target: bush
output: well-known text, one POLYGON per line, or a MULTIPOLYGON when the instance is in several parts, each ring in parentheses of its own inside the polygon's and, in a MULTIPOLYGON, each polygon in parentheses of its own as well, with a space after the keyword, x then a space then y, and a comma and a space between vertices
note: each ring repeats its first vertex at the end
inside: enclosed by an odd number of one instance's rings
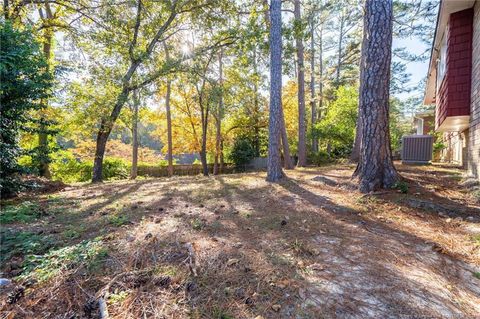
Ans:
MULTIPOLYGON (((121 159, 111 158, 106 158, 103 163, 103 179, 108 180, 115 179, 113 180, 121 179, 125 179, 129 177, 130 165, 125 161, 121 159)), ((93 171, 93 165, 92 167, 92 173, 93 171)))
POLYGON ((308 157, 308 162, 314 165, 318 165, 317 166, 324 164, 330 163, 332 162, 332 158, 330 157, 326 151, 322 150, 318 151, 320 152, 314 153, 310 153, 308 157))
POLYGON ((53 180, 60 180, 67 183, 78 182, 83 182, 88 181, 91 179, 93 168, 93 164, 90 162, 83 162, 75 158, 75 157, 71 152, 67 151, 59 151, 52 156, 52 162, 50 168, 53 180))
POLYGON ((248 164, 255 156, 255 151, 249 139, 242 137, 235 139, 231 152, 229 156, 230 160, 236 165, 239 166, 248 164))
MULTIPOLYGON (((93 171, 93 163, 81 161, 75 158, 75 157, 70 151, 59 151, 53 157, 53 161, 50 167, 53 180, 60 180, 67 183, 76 182, 86 182, 91 180, 93 171)), ((125 160, 114 158, 105 158, 103 165, 103 176, 104 180, 115 180, 128 178, 130 170, 130 166, 125 160)))
POLYGON ((31 120, 32 111, 45 107, 39 101, 50 96, 53 78, 51 73, 46 72, 47 61, 41 52, 39 43, 35 39, 31 30, 24 30, 16 29, 9 21, 0 21, 0 101, 1 108, 0 125, 0 193, 2 197, 14 195, 20 189, 19 180, 15 177, 20 170, 17 160, 23 151, 18 144, 19 132, 27 130, 33 131, 35 122, 31 120))

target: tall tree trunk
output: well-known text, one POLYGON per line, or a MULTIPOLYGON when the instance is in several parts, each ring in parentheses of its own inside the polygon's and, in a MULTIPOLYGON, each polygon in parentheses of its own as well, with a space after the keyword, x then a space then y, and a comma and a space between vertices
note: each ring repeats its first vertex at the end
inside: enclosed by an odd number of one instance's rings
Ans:
POLYGON ((284 175, 281 164, 280 147, 280 138, 283 115, 281 106, 282 102, 282 30, 281 7, 281 0, 271 0, 270 13, 270 20, 271 24, 270 31, 270 91, 269 134, 268 154, 267 165, 267 181, 276 182, 280 180, 284 175))
MULTIPOLYGON (((201 118, 202 136, 201 145, 200 158, 202 166, 203 174, 204 176, 208 176, 209 174, 207 159, 207 137, 208 125, 209 109, 209 105, 205 108, 203 103, 202 93, 200 95, 199 102, 201 110, 201 118)), ((201 92, 203 92, 203 88, 202 90, 201 92)))
POLYGON ((138 172, 138 112, 140 100, 139 94, 138 90, 133 92, 133 105, 132 128, 132 161, 131 174, 130 179, 136 179, 138 172))
POLYGON ((208 177, 209 173, 207 159, 207 153, 206 155, 207 147, 206 148, 207 140, 207 128, 203 129, 202 130, 202 142, 201 147, 200 158, 202 166, 203 175, 208 177))
POLYGON ((282 105, 280 105, 280 120, 281 140, 282 144, 284 161, 284 165, 285 169, 290 170, 294 168, 294 165, 291 158, 288 139, 285 122, 284 116, 283 109, 282 105))
MULTIPOLYGON (((39 165, 39 175, 50 179, 51 177, 49 166, 49 158, 48 135, 47 115, 45 113, 45 109, 39 110, 40 116, 40 123, 38 135, 39 165)), ((52 55, 53 28, 48 25, 53 19, 53 14, 50 5, 47 1, 45 4, 45 16, 43 13, 42 8, 39 9, 39 13, 45 25, 43 37, 43 53, 47 63, 47 72, 51 71, 50 70, 52 55)), ((48 108, 48 100, 47 99, 41 101, 45 108, 48 108)))
POLYGON ((343 43, 344 33, 343 33, 346 16, 346 9, 344 8, 343 7, 340 19, 339 39, 338 40, 337 61, 337 67, 336 71, 335 84, 336 88, 338 88, 340 84, 340 78, 342 63, 342 59, 343 43))
MULTIPOLYGON (((168 171, 168 175, 169 177, 173 176, 173 150, 172 131, 171 110, 170 106, 171 84, 171 80, 167 76, 166 89, 166 93, 165 102, 167 122, 167 149, 168 171)), ((163 42, 165 52, 166 60, 170 60, 168 47, 166 41, 163 42)))
POLYGON ((92 183, 97 183, 103 181, 103 161, 106 148, 106 145, 110 131, 106 132, 106 125, 105 120, 102 120, 100 125, 101 129, 99 131, 97 135, 96 146, 92 176, 92 183))
POLYGON ((310 41, 310 73, 311 71, 310 78, 310 95, 311 117, 311 123, 312 145, 311 149, 314 153, 318 152, 318 142, 317 138, 314 133, 314 129, 316 122, 317 117, 316 110, 316 104, 315 97, 316 99, 315 90, 315 56, 314 33, 314 17, 313 12, 310 17, 310 32, 311 36, 310 41))
POLYGON ((360 156, 361 142, 362 140, 361 135, 362 131, 361 128, 362 124, 360 116, 360 111, 357 118, 356 125, 355 136, 354 143, 350 157, 350 161, 354 163, 358 163, 360 156))
POLYGON ((172 130, 171 109, 170 105, 171 85, 171 80, 167 78, 166 96, 165 101, 167 121, 167 149, 168 171, 168 175, 169 177, 173 176, 173 151, 172 130))
MULTIPOLYGON (((318 109, 317 120, 320 120, 322 116, 323 106, 323 21, 322 23, 319 32, 319 100, 318 109)), ((317 147, 316 145, 318 151, 319 148, 318 144, 319 144, 318 138, 316 141, 317 147)))
MULTIPOLYGON (((298 110, 299 114, 298 123, 298 159, 297 166, 302 167, 306 166, 306 132, 305 109, 305 81, 304 52, 304 48, 301 33, 296 34, 296 46, 298 66, 298 74, 297 78, 298 84, 298 110)), ((294 5, 294 14, 297 25, 301 25, 301 9, 300 0, 295 0, 294 5)))
POLYGON ((221 147, 220 149, 221 140, 221 119, 217 116, 216 115, 215 120, 216 137, 215 146, 215 152, 214 161, 213 174, 217 176, 220 172, 220 162, 219 164, 220 156, 221 147))
POLYGON ((219 169, 220 173, 222 173, 224 168, 224 156, 223 151, 224 149, 223 138, 221 138, 220 143, 220 165, 219 169))
POLYGON ((219 103, 216 118, 216 146, 214 162, 214 166, 213 175, 217 175, 222 172, 220 170, 219 159, 221 156, 222 149, 221 148, 221 122, 223 115, 223 107, 224 109, 223 100, 223 51, 221 50, 219 54, 219 78, 220 90, 221 90, 219 98, 219 103))
POLYGON ((260 156, 260 138, 259 134, 260 130, 259 125, 259 115, 260 111, 258 81, 257 53, 257 48, 255 44, 253 51, 253 59, 254 73, 255 77, 253 82, 254 100, 254 110, 252 115, 254 122, 254 139, 253 143, 254 143, 255 156, 258 157, 260 156))
MULTIPOLYGON (((361 145, 362 141, 362 121, 361 116, 360 103, 359 102, 358 111, 355 133, 355 137, 353 146, 352 151, 350 155, 350 161, 353 163, 358 163, 360 158, 361 145)), ((366 47, 367 38, 365 35, 362 40, 362 45, 361 49, 363 54, 363 48, 366 47)), ((360 78, 363 78, 364 74, 364 70, 360 67, 360 78)), ((364 22, 366 21, 364 17, 364 22)))
POLYGON ((9 19, 9 0, 3 0, 3 7, 4 17, 5 21, 9 19))
POLYGON ((359 190, 364 193, 374 191, 380 188, 391 188, 399 178, 398 174, 393 164, 391 150, 389 130, 389 93, 391 58, 393 10, 392 0, 377 1, 373 0, 366 0, 365 5, 364 28, 364 38, 362 50, 359 100, 362 137, 359 163, 354 174, 359 177, 359 190))

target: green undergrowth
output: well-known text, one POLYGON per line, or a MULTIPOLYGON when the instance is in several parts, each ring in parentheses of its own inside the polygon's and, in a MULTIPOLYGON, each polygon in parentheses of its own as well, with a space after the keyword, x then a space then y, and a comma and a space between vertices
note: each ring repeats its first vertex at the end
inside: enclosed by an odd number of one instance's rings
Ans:
POLYGON ((6 229, 0 232, 0 261, 3 263, 14 256, 39 255, 46 253, 50 249, 55 246, 56 240, 53 236, 26 231, 14 231, 6 229))
POLYGON ((0 215, 0 224, 7 224, 15 222, 19 222, 26 223, 33 221, 39 218, 43 215, 45 215, 45 213, 38 204, 30 201, 25 201, 20 204, 7 206, 1 208, 0 215))
POLYGON ((19 279, 32 279, 38 282, 43 282, 72 269, 76 269, 83 267, 91 271, 97 270, 102 266, 103 262, 108 255, 108 251, 100 238, 89 241, 83 241, 78 244, 57 249, 51 250, 46 254, 41 256, 37 255, 29 255, 25 258, 24 265, 24 270, 19 279))

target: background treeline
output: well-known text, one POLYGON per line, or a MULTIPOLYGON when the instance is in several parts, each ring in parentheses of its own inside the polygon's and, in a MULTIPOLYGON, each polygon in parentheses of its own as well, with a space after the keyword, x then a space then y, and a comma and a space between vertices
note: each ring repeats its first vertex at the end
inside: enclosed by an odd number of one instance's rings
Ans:
MULTIPOLYGON (((215 163, 214 173, 220 172, 224 162, 243 164, 253 157, 266 156, 268 136, 269 1, 177 0, 160 1, 142 0, 79 0, 33 1, 11 0, 3 2, 1 23, 2 193, 14 188, 13 178, 21 171, 67 182, 135 177, 137 165, 167 165, 176 163, 215 163)), ((362 37, 362 0, 295 0, 283 4, 284 24, 284 80, 283 97, 284 128, 291 156, 298 156, 299 145, 306 145, 307 162, 314 164, 350 156, 354 142, 358 108, 359 62, 362 37), (303 95, 306 110, 299 120, 299 95, 303 95), (305 141, 299 140, 299 131, 306 127, 305 141), (306 90, 299 90, 300 83, 306 90)), ((398 150, 401 136, 411 130, 410 115, 421 106, 421 84, 412 86, 406 67, 409 62, 427 59, 429 52, 414 54, 399 45, 393 51, 391 91, 394 95, 411 91, 411 99, 391 98, 391 129, 393 149, 398 150)), ((413 39, 430 45, 436 11, 437 1, 399 1, 394 2, 394 40, 413 39)))

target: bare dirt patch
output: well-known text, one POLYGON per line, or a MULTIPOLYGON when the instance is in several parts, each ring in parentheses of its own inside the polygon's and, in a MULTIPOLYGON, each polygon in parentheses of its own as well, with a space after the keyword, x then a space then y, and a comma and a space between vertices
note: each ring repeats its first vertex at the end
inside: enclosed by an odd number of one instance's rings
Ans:
POLYGON ((399 167, 408 187, 366 196, 358 193, 351 178, 353 166, 336 166, 287 171, 288 178, 278 184, 267 184, 264 173, 239 174, 210 177, 177 177, 169 179, 148 179, 71 187, 49 196, 41 195, 29 199, 47 212, 34 220, 8 222, 2 228, 2 245, 11 248, 2 260, 2 275, 14 279, 13 284, 2 288, 1 311, 11 318, 99 318, 98 300, 104 300, 111 318, 278 318, 357 318, 476 317, 480 315, 480 211, 478 204, 468 191, 460 185, 461 172, 454 169, 437 167, 399 167))

